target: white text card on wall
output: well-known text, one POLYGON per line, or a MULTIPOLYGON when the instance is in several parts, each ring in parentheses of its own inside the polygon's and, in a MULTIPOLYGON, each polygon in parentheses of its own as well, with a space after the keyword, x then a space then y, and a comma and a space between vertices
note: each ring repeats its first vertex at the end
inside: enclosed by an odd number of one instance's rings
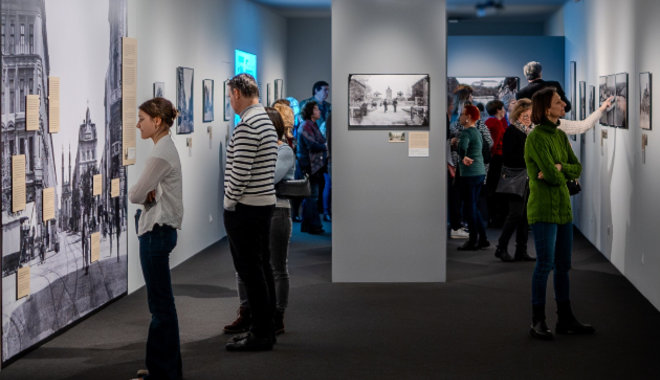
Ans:
POLYGON ((26 130, 31 131, 39 130, 39 114, 40 100, 39 95, 26 95, 26 107, 25 111, 26 125, 26 130))
POLYGON ((17 212, 25 209, 26 203, 25 167, 25 155, 16 155, 12 157, 12 212, 17 212))
POLYGON ((131 165, 135 163, 136 136, 137 106, 136 96, 137 92, 137 40, 133 38, 124 37, 122 47, 122 112, 123 146, 122 151, 123 165, 131 165))
POLYGON ((60 131, 60 77, 49 77, 48 82, 48 97, 49 131, 51 133, 56 133, 60 131))
POLYGON ((429 157, 429 132, 422 131, 420 132, 409 132, 409 157, 429 157))

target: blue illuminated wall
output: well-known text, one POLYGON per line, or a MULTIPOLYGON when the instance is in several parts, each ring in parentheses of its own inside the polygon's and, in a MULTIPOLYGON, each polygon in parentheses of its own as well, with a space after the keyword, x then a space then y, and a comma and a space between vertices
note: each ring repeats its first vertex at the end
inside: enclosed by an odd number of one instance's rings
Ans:
MULTIPOLYGON (((236 49, 235 52, 235 75, 246 73, 252 75, 257 81, 257 55, 249 53, 236 49)), ((239 124, 238 123, 240 119, 239 115, 235 115, 235 124, 239 124)))

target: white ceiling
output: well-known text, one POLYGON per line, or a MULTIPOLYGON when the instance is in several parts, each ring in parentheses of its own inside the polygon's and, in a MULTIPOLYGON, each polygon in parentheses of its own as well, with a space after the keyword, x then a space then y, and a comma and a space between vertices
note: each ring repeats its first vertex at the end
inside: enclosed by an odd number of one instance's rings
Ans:
MULTIPOLYGON (((504 4, 504 9, 496 14, 487 17, 490 18, 512 18, 523 17, 536 20, 546 17, 550 14, 559 9, 562 5, 568 1, 580 1, 578 0, 499 0, 504 4)), ((330 16, 331 0, 251 0, 254 2, 269 6, 285 16, 289 17, 312 16, 317 15, 330 16)), ((484 3, 489 0, 447 0, 447 12, 448 18, 453 18, 462 19, 475 17, 475 5, 479 3, 484 3)), ((376 3, 387 0, 372 0, 376 3)))

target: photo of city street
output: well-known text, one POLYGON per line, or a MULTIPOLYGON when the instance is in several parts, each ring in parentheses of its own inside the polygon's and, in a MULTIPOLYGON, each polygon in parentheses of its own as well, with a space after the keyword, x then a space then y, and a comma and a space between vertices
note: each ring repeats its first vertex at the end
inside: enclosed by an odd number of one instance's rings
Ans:
POLYGON ((122 164, 121 55, 122 39, 126 34, 126 0, 109 0, 93 2, 82 0, 10 0, 2 3, 3 26, 8 24, 7 43, 2 48, 3 74, 2 82, 7 106, 2 109, 2 361, 5 362, 119 296, 127 292, 127 238, 126 169, 122 164), (15 212, 12 208, 12 177, 11 158, 16 155, 25 155, 25 208, 15 212), (51 133, 49 122, 49 80, 52 76, 60 79, 59 131, 51 133), (39 129, 26 131, 26 95, 40 95, 39 129), (29 269, 28 296, 19 298, 18 271, 29 269), (44 188, 54 192, 54 218, 44 218, 45 204, 44 188), (85 13, 87 18, 71 21, 71 8, 85 13), (98 258, 95 254, 95 242, 99 243, 98 258), (90 53, 86 57, 79 54, 81 49, 90 53), (111 193, 113 181, 117 192, 111 193))
POLYGON ((349 127, 429 127, 429 76, 414 74, 350 74, 349 79, 349 127))

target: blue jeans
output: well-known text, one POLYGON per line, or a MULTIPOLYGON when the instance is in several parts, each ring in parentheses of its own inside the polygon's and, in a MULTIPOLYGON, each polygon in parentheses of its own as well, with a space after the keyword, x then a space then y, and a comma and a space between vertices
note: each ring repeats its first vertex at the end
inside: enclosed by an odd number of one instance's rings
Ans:
POLYGON ((146 378, 175 380, 182 378, 182 366, 178 322, 171 282, 169 263, 169 256, 177 242, 177 230, 171 227, 155 225, 152 231, 139 236, 139 246, 141 265, 146 286, 149 309, 152 315, 148 335, 146 351, 146 365, 150 375, 146 378))
POLYGON ((571 222, 564 224, 558 224, 537 222, 531 225, 532 228, 537 258, 532 280, 532 305, 544 305, 546 302, 546 293, 547 281, 550 271, 554 270, 554 280, 553 278, 555 296, 556 302, 564 302, 570 300, 569 293, 569 278, 568 273, 571 267, 571 259, 573 236, 573 227, 571 222))
POLYGON ((487 240, 486 229, 486 224, 479 210, 478 205, 479 198, 485 175, 478 175, 476 176, 463 176, 459 177, 461 195, 464 200, 464 218, 468 224, 469 234, 469 242, 474 243, 487 240))
POLYGON ((311 192, 310 196, 304 199, 302 205, 303 211, 301 227, 301 232, 305 232, 317 230, 323 227, 318 209, 318 202, 319 194, 321 191, 320 187, 322 175, 322 173, 317 173, 310 176, 310 184, 311 192))

